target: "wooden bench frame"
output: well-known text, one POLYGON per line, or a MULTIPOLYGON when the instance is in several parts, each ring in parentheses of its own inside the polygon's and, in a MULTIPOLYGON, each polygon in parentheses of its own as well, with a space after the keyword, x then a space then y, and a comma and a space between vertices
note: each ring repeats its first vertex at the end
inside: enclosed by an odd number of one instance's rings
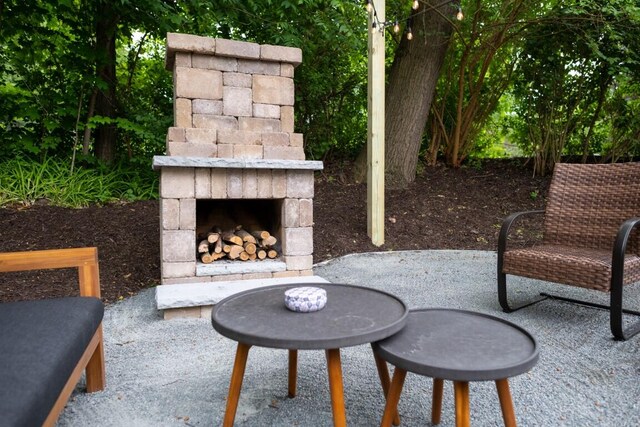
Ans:
MULTIPOLYGON (((79 286, 80 296, 84 296, 100 298, 99 274, 97 248, 92 247, 88 248, 81 248, 0 253, 0 272, 10 272, 49 269, 78 268, 79 286)), ((44 422, 43 426, 54 426, 56 422, 84 371, 86 371, 86 380, 87 392, 94 392, 104 389, 105 385, 104 350, 103 341, 102 322, 98 328, 66 383, 44 422)))

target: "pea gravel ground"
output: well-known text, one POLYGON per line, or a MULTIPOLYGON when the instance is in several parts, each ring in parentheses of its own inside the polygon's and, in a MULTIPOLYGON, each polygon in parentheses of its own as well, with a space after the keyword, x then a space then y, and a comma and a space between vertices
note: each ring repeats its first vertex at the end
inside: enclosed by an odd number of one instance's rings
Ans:
MULTIPOLYGON (((439 251, 404 251, 347 255, 315 266, 315 273, 333 282, 358 284, 393 292, 411 307, 446 307, 468 309, 495 315, 523 326, 535 336, 540 347, 540 361, 530 372, 514 378, 510 382, 519 426, 640 426, 640 336, 623 343, 611 339, 607 312, 556 301, 546 301, 512 314, 501 313, 497 302, 495 280, 495 253, 490 251, 443 250, 439 251)), ((147 289, 134 296, 107 307, 104 325, 107 378, 106 390, 93 394, 75 393, 59 420, 59 426, 221 426, 236 343, 217 334, 207 319, 162 320, 154 305, 154 289, 147 289)), ((324 353, 319 351, 303 351, 299 356, 298 397, 287 399, 287 356, 286 351, 252 347, 249 357, 235 425, 248 426, 332 426, 332 420, 324 353)), ((379 426, 384 404, 370 346, 344 348, 342 355, 347 419, 350 426, 379 426)), ((430 425, 431 379, 408 374, 399 408, 404 427, 430 425)), ((503 426, 494 383, 471 383, 470 390, 471 423, 475 426, 503 426)), ((526 279, 513 278, 514 298, 523 298, 541 291, 556 291, 574 297, 606 302, 608 295, 526 279)), ((453 389, 446 381, 441 426, 454 426, 453 389)), ((640 305, 640 284, 635 284, 625 294, 627 305, 636 308, 640 305)))

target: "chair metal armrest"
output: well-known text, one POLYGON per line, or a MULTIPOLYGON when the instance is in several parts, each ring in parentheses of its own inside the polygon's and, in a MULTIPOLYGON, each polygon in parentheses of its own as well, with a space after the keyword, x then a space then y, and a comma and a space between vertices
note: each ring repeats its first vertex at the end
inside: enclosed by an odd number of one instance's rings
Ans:
POLYGON ((503 253, 506 249, 507 238, 511 227, 514 222, 518 219, 523 216, 535 214, 544 214, 545 210, 536 210, 532 211, 526 211, 518 212, 511 214, 503 221, 500 232, 498 242, 498 254, 503 253))
POLYGON ((610 324, 612 333, 615 339, 622 340, 626 340, 640 332, 640 322, 636 322, 625 328, 623 324, 622 313, 626 312, 623 307, 624 262, 626 250, 629 238, 634 228, 640 224, 640 218, 633 218, 625 221, 620 227, 615 240, 612 257, 612 265, 610 305, 611 309, 610 324))

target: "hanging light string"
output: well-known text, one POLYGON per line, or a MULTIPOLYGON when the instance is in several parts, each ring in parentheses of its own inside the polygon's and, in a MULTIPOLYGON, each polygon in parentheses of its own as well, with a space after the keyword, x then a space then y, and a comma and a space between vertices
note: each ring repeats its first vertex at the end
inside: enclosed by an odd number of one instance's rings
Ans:
MULTIPOLYGON (((418 12, 415 12, 421 6, 419 0, 413 0, 411 8, 414 12, 409 17, 402 19, 395 18, 393 21, 381 21, 379 20, 375 6, 374 0, 366 0, 366 9, 368 13, 372 15, 371 31, 374 33, 377 31, 384 32, 387 27, 392 27, 395 34, 399 33, 401 22, 405 24, 405 33, 408 40, 412 40, 413 36, 411 29, 413 18, 430 11, 439 8, 457 0, 446 0, 437 5, 429 7, 418 12)), ((458 21, 461 21, 464 17, 460 3, 457 4, 457 12, 455 16, 458 21)))

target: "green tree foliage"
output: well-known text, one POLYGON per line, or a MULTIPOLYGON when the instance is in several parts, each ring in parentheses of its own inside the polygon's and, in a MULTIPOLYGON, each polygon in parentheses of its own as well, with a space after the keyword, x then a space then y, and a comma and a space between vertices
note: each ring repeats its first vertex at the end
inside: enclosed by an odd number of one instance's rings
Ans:
POLYGON ((612 93, 611 89, 617 81, 628 76, 638 76, 640 61, 636 47, 640 38, 640 23, 637 5, 627 0, 591 0, 585 1, 563 2, 551 10, 544 20, 527 30, 519 58, 517 78, 514 87, 514 96, 518 99, 517 110, 520 120, 516 121, 517 138, 522 147, 534 157, 536 173, 543 174, 550 172, 563 154, 580 154, 584 161, 589 154, 602 153, 604 139, 597 137, 603 127, 603 109, 612 93))

